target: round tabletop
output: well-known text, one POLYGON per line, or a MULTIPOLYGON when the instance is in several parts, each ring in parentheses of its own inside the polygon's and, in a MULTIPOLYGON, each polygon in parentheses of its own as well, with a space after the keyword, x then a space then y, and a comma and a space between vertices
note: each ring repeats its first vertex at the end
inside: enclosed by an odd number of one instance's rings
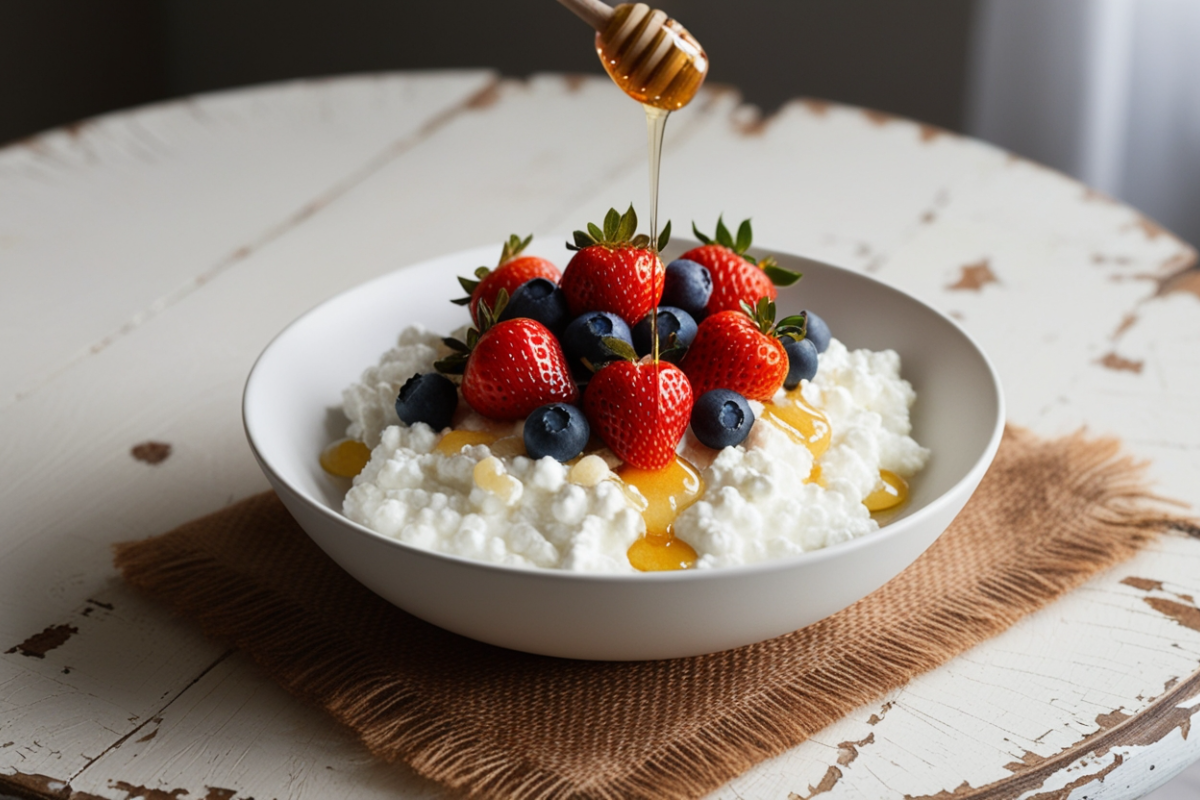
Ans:
MULTIPOLYGON (((268 681, 251 662, 122 584, 111 564, 111 543, 149 536, 268 488, 244 440, 240 418, 241 387, 258 352, 292 318, 336 292, 411 262, 524 233, 563 231, 647 197, 645 130, 641 110, 602 78, 538 76, 522 82, 475 71, 376 75, 290 83, 197 97, 100 117, 0 149, 0 358, 0 508, 0 791, 37 797, 208 798, 444 797, 448 793, 403 767, 376 762, 346 731, 268 681)), ((1157 492, 1200 508, 1200 369, 1200 276, 1194 250, 1135 211, 1044 167, 938 128, 822 101, 798 100, 763 118, 728 89, 710 87, 667 124, 661 207, 679 230, 752 216, 759 244, 869 272, 951 314, 984 346, 1002 377, 1012 421, 1042 434, 1117 435, 1148 467, 1157 492)), ((720 798, 1134 798, 1200 758, 1200 737, 1188 737, 1200 694, 1200 539, 1176 531, 997 637, 854 713, 712 794, 720 798)))

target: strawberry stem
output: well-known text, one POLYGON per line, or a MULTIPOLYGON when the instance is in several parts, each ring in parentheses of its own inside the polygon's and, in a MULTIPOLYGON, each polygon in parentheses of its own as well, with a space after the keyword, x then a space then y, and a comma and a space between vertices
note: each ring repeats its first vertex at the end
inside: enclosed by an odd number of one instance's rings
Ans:
MULTIPOLYGON (((611 249, 627 246, 638 248, 647 248, 650 242, 649 235, 636 233, 638 218, 631 203, 625 214, 618 213, 615 208, 608 211, 601 227, 593 223, 587 223, 586 230, 573 231, 573 242, 568 242, 566 246, 569 250, 577 251, 592 246, 599 245, 611 249)), ((659 249, 663 248, 670 237, 670 222, 668 221, 659 236, 659 249)))

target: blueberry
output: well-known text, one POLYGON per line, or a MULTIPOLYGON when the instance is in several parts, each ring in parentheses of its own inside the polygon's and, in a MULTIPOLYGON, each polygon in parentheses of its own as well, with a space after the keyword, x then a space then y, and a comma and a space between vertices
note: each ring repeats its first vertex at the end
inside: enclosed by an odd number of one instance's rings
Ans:
POLYGON ((823 319, 810 311, 805 310, 804 312, 807 316, 807 329, 806 338, 812 341, 818 353, 823 353, 828 348, 832 335, 829 327, 823 319))
POLYGON ((747 400, 740 394, 728 389, 713 389, 700 396, 693 406, 691 421, 693 433, 703 444, 714 449, 738 445, 746 438, 755 420, 754 414, 747 400))
MULTIPOLYGON (((787 337, 783 337, 783 345, 788 357, 788 372, 784 382, 784 388, 790 390, 796 388, 802 380, 810 380, 816 375, 818 364, 818 353, 816 345, 812 339, 808 338, 797 341, 787 337)), ((812 319, 810 315, 810 324, 812 319)))
POLYGON ((408 425, 423 421, 437 432, 449 426, 458 403, 458 391, 454 383, 440 373, 416 373, 402 386, 395 404, 397 414, 402 421, 408 425))
POLYGON ((666 266, 664 289, 661 301, 663 305, 680 308, 696 316, 701 316, 711 295, 713 286, 710 272, 697 262, 685 259, 676 259, 666 266))
POLYGON ((614 337, 624 341, 632 346, 632 335, 628 325, 622 318, 609 312, 593 311, 579 316, 568 324, 561 338, 565 354, 574 373, 580 377, 590 376, 590 371, 582 364, 582 360, 586 359, 595 366, 609 359, 610 354, 600 341, 606 337, 614 337))
POLYGON ((557 336, 561 334, 570 319, 570 315, 565 296, 555 283, 545 278, 533 278, 518 287, 501 313, 500 320, 506 320, 521 317, 532 319, 542 324, 557 336))
POLYGON ((529 457, 536 460, 546 456, 565 462, 579 455, 589 440, 590 427, 582 411, 573 405, 556 403, 538 407, 527 417, 524 428, 524 443, 529 457))
MULTIPOLYGON (((660 351, 664 351, 670 347, 670 335, 675 333, 675 344, 686 349, 690 346, 696 335, 698 327, 691 315, 679 308, 660 306, 657 311, 658 335, 660 351)), ((648 313, 632 330, 634 348, 638 355, 650 354, 652 345, 650 316, 648 313)))

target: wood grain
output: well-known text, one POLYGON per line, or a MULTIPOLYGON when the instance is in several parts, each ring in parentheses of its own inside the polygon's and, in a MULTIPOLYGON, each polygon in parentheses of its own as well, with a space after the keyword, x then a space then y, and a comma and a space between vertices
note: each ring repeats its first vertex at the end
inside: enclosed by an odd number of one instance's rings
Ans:
MULTIPOLYGON (((120 114, 0 152, 0 309, 14 335, 0 339, 6 371, 0 379, 0 503, 6 510, 0 554, 0 776, 36 795, 69 789, 97 797, 441 797, 444 793, 401 768, 375 763, 347 735, 264 680, 249 663, 132 593, 113 577, 108 544, 155 533, 266 487, 240 432, 239 401, 244 376, 263 345, 293 317, 337 291, 440 252, 501 240, 510 233, 561 232, 600 218, 609 206, 645 205, 646 169, 641 111, 603 79, 500 80, 478 72, 360 77, 226 93, 120 114), (133 457, 131 448, 150 441, 170 445, 170 457, 155 466, 133 457), (74 631, 36 656, 21 649, 46 631, 74 631)), ((663 173, 663 214, 679 230, 752 216, 759 242, 870 272, 956 316, 992 357, 1002 377, 1013 421, 1052 436, 1080 428, 1120 436, 1150 467, 1163 493, 1200 507, 1200 379, 1193 356, 1200 341, 1200 296, 1189 290, 1196 254, 1166 231, 1062 175, 970 139, 835 104, 799 100, 764 119, 722 87, 711 87, 668 124, 663 173), (967 267, 984 263, 992 278, 974 290, 953 289, 967 267), (1140 371, 1106 367, 1107 355, 1143 365, 1140 371)), ((722 798, 1000 797, 1136 797, 1200 756, 1190 728, 1200 656, 1200 631, 1186 623, 1200 593, 1200 540, 1175 534, 999 637, 848 717, 784 756, 759 766, 713 795, 722 798)))

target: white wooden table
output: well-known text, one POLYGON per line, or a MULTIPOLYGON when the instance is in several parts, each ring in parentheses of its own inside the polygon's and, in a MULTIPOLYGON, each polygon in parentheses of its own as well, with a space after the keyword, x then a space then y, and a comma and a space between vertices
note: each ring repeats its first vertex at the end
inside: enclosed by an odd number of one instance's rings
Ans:
MULTIPOLYGON (((110 543, 150 535, 267 488, 243 440, 239 403, 243 381, 259 349, 287 322, 324 298, 370 277, 446 251, 500 241, 512 232, 568 230, 647 195, 642 111, 605 80, 547 76, 520 83, 482 72, 372 76, 279 85, 196 98, 103 117, 0 150, 0 686, 0 794, 86 798, 210 798, 442 797, 445 793, 405 769, 376 763, 343 729, 267 681, 245 657, 202 638, 195 628, 123 586, 111 566, 110 543)), ((1200 507, 1200 279, 1193 250, 1140 215, 1063 176, 973 140, 858 109, 802 100, 763 120, 729 91, 714 87, 668 123, 662 206, 679 231, 752 215, 760 243, 873 273, 955 315, 989 350, 1003 378, 1012 420, 1049 436, 1077 430, 1119 435, 1143 459, 1160 492, 1200 507)), ((1200 736, 1189 735, 1200 695, 1200 540, 1175 534, 997 637, 716 791, 719 798, 1131 798, 1151 790, 1200 756, 1200 736)))

